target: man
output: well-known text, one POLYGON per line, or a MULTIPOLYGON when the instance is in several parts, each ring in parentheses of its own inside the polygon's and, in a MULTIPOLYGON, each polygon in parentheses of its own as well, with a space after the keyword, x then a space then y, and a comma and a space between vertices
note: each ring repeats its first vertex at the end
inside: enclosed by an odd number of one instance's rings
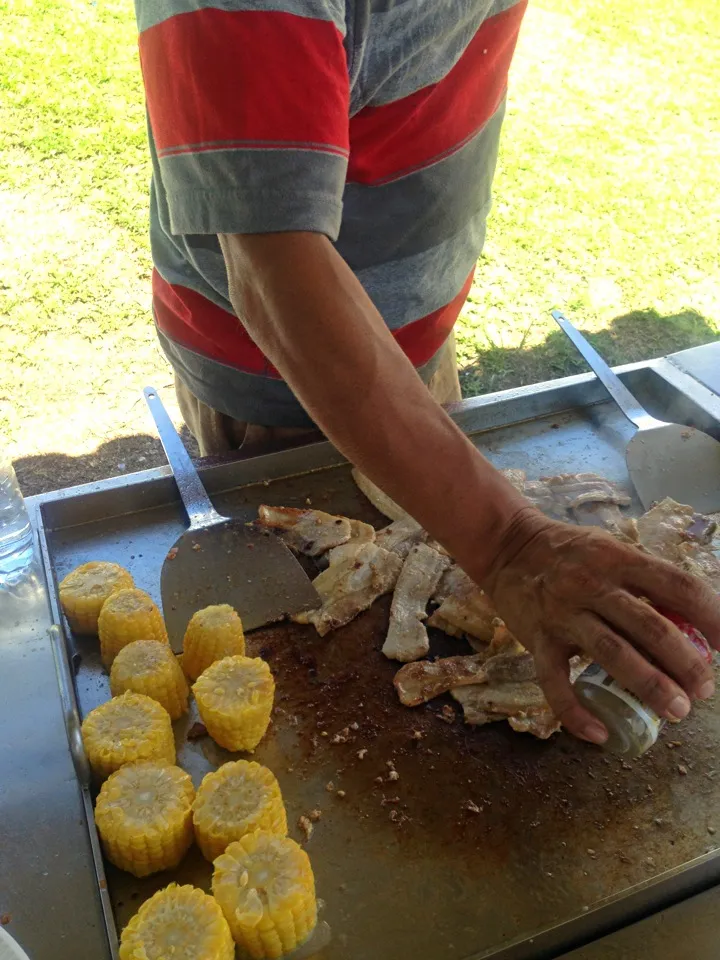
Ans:
POLYGON ((720 610, 712 591, 700 582, 597 531, 557 524, 533 510, 458 430, 437 403, 460 398, 451 334, 482 246, 510 63, 526 0, 136 0, 154 172, 151 203, 154 313, 161 344, 175 369, 181 408, 205 455, 241 446, 249 452, 322 434, 429 531, 490 594, 510 629, 532 650, 549 703, 572 733, 602 743, 607 732, 575 699, 568 678, 568 657, 581 648, 665 717, 682 718, 690 711, 690 698, 713 694, 712 671, 677 629, 637 597, 648 597, 688 617, 720 648, 720 610))

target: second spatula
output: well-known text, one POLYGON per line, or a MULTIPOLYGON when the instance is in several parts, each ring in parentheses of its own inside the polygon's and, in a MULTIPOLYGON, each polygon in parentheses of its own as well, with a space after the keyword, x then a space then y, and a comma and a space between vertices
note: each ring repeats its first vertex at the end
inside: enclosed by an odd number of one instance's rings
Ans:
POLYGON ((638 429, 626 447, 626 460, 630 477, 645 509, 649 509, 653 503, 667 497, 687 505, 704 514, 720 511, 720 442, 693 427, 661 421, 651 416, 638 402, 622 382, 584 337, 560 311, 552 310, 552 316, 580 353, 624 414, 638 429))

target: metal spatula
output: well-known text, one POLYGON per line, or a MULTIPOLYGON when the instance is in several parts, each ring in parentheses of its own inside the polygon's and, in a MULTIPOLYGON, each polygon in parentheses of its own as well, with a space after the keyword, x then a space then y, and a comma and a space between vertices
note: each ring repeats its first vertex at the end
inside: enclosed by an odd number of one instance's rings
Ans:
POLYGON ((560 311, 554 309, 552 316, 586 361, 625 415, 638 429, 626 448, 626 460, 630 477, 645 509, 649 509, 653 502, 669 497, 704 514, 720 511, 720 443, 701 431, 682 425, 660 421, 649 415, 584 337, 560 311))
POLYGON ((197 472, 154 388, 145 388, 144 395, 154 420, 190 523, 166 557, 161 574, 161 592, 164 616, 173 651, 180 652, 187 623, 194 612, 209 605, 229 603, 240 615, 245 631, 282 620, 286 616, 317 607, 321 601, 307 575, 290 551, 276 536, 249 526, 243 520, 223 517, 214 509, 197 472))

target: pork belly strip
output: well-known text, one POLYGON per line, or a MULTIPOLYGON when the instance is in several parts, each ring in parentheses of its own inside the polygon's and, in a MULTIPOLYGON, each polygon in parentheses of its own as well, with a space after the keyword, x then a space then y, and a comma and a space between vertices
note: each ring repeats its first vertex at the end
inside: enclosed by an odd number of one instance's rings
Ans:
POLYGON ((442 658, 435 661, 422 661, 408 663, 396 672, 393 682, 399 698, 402 704, 409 707, 416 706, 443 694, 452 688, 467 684, 477 684, 485 681, 484 664, 487 659, 485 654, 442 658))
POLYGON ((264 527, 280 531, 282 539, 289 547, 297 552, 313 557, 350 540, 352 533, 351 523, 347 518, 331 515, 319 510, 260 505, 258 509, 258 524, 264 527))
POLYGON ((489 656, 489 651, 473 655, 442 658, 433 662, 425 660, 407 664, 397 672, 393 681, 401 703, 406 706, 415 706, 439 696, 453 688, 470 684, 501 683, 526 680, 535 678, 535 664, 530 653, 489 656))
POLYGON ((626 539, 627 535, 623 528, 626 520, 617 504, 604 502, 588 502, 579 504, 572 509, 572 513, 579 526, 596 526, 607 530, 620 539, 626 539))
POLYGON ((404 662, 414 661, 426 656, 429 650, 429 639, 424 622, 428 603, 450 561, 428 545, 420 543, 412 547, 398 576, 391 607, 388 631, 382 651, 386 657, 404 662))
POLYGON ((542 481, 538 480, 526 481, 522 492, 526 499, 534 506, 546 515, 555 518, 565 519, 567 514, 566 508, 559 503, 555 498, 552 491, 548 485, 542 481))
POLYGON ((590 473, 580 473, 576 474, 566 474, 550 477, 543 477, 541 481, 549 487, 555 500, 566 509, 572 509, 586 503, 612 503, 621 506, 628 506, 631 502, 630 496, 618 485, 596 474, 590 473))
MULTIPOLYGON (((545 740, 560 727, 539 685, 531 679, 521 680, 518 673, 518 679, 510 682, 503 682, 496 678, 490 683, 462 686, 451 689, 451 695, 462 705, 466 724, 481 725, 506 718, 516 732, 527 732, 545 740)), ((573 656, 568 665, 570 683, 574 683, 591 661, 584 656, 573 656)))
POLYGON ((713 539, 717 526, 713 519, 695 513, 692 507, 680 504, 667 497, 637 520, 635 525, 640 545, 649 552, 670 562, 708 582, 715 589, 720 591, 720 559, 714 550, 713 539))
POLYGON ((572 511, 581 523, 607 526, 610 522, 617 523, 622 517, 616 507, 629 505, 632 499, 617 485, 596 474, 588 473, 579 474, 563 474, 551 477, 544 477, 539 480, 526 480, 521 491, 530 502, 548 516, 565 519, 568 511, 572 511), (580 507, 596 505, 596 512, 581 512, 580 507), (606 504, 608 509, 601 511, 597 508, 597 504, 606 504), (610 509, 614 504, 616 509, 610 509))
POLYGON ((561 728, 561 724, 549 707, 545 711, 529 716, 511 716, 507 718, 509 724, 514 731, 520 733, 529 733, 537 738, 544 740, 548 739, 561 728))
POLYGON ((348 623, 361 612, 369 608, 376 599, 394 589, 403 562, 398 556, 383 549, 373 542, 361 542, 345 546, 333 557, 329 567, 314 579, 313 584, 321 599, 321 605, 318 609, 298 614, 293 618, 296 622, 313 624, 321 636, 348 623))
POLYGON ((472 588, 474 583, 458 564, 452 563, 443 574, 434 593, 432 598, 433 602, 439 605, 450 596, 472 588))
POLYGON ((324 565, 332 563, 334 558, 339 558, 342 551, 362 543, 366 543, 375 541, 376 537, 375 529, 369 524, 352 519, 347 519, 350 525, 351 533, 350 539, 344 543, 330 549, 323 555, 316 558, 317 565, 322 568, 324 565))
POLYGON ((489 597, 464 574, 456 589, 445 597, 436 611, 432 613, 427 622, 429 626, 442 629, 454 636, 470 635, 483 642, 488 642, 492 639, 498 615, 489 597))
POLYGON ((417 522, 407 515, 404 519, 395 521, 388 526, 376 532, 375 540, 378 545, 387 550, 396 554, 404 559, 415 544, 425 541, 427 534, 417 522))
POLYGON ((504 718, 515 715, 522 716, 530 716, 549 709, 544 693, 538 684, 532 681, 519 681, 499 684, 479 684, 460 686, 451 689, 451 696, 462 705, 466 722, 470 724, 481 724, 487 722, 487 714, 499 715, 504 718))

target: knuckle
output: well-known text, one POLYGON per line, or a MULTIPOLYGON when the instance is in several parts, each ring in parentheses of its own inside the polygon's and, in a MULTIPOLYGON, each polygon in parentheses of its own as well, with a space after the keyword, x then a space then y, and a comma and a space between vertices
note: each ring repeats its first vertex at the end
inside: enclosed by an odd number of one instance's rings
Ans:
POLYGON ((594 569, 589 566, 583 565, 576 568, 574 574, 574 586, 584 593, 596 593, 600 584, 600 581, 594 569))
POLYGON ((652 670, 638 685, 637 692, 640 698, 651 704, 661 704, 673 697, 674 692, 670 682, 662 673, 656 670, 652 670))
POLYGON ((653 608, 643 604, 632 612, 637 623, 637 632, 641 634, 643 645, 650 648, 657 649, 664 649, 675 640, 674 632, 668 621, 655 612, 653 608))
POLYGON ((698 656, 694 656, 684 671, 684 675, 687 685, 693 687, 698 686, 712 675, 712 671, 709 665, 698 656))
POLYGON ((577 600, 582 597, 590 595, 594 596, 602 591, 603 580, 598 574, 596 566, 591 563, 580 563, 574 561, 567 561, 558 567, 558 574, 555 580, 556 591, 560 597, 577 600))
POLYGON ((622 640, 616 635, 609 631, 599 631, 591 638, 590 645, 596 658, 602 665, 615 663, 622 657, 624 644, 622 640))
POLYGON ((704 585, 699 579, 687 572, 672 567, 675 583, 675 587, 679 594, 691 601, 698 600, 704 596, 704 585))
POLYGON ((641 623, 642 635, 644 646, 653 649, 662 649, 667 647, 672 639, 671 631, 665 626, 653 618, 649 618, 641 623))

